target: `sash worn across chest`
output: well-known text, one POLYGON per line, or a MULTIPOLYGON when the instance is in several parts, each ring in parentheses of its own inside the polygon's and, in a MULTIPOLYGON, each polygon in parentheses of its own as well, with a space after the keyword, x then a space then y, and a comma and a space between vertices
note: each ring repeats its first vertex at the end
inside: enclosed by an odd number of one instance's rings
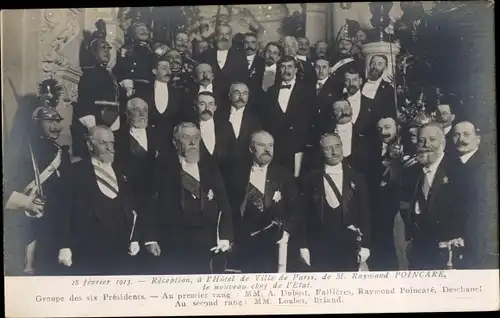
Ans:
POLYGON ((253 204, 260 212, 264 212, 264 194, 257 189, 253 184, 249 182, 248 186, 247 195, 247 200, 253 204))
POLYGON ((187 173, 185 171, 181 170, 181 184, 184 189, 190 192, 190 194, 196 199, 201 199, 200 182, 187 173))

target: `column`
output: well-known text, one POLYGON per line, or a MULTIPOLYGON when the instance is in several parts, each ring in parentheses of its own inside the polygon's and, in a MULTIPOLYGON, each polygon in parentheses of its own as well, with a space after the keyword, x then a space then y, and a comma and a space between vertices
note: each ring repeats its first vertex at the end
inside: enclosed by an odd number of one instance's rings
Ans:
POLYGON ((307 3, 306 6, 306 36, 310 41, 313 46, 317 42, 322 40, 326 40, 327 17, 326 16, 328 3, 307 3))

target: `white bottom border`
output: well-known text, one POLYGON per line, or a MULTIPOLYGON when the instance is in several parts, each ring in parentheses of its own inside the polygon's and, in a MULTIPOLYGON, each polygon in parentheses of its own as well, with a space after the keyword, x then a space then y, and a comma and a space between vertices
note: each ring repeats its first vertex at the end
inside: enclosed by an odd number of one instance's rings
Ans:
POLYGON ((169 276, 37 277, 5 277, 5 317, 52 317, 139 316, 227 315, 269 314, 362 313, 421 312, 448 311, 491 311, 500 309, 499 270, 452 270, 448 271, 421 271, 333 273, 241 274, 169 276))

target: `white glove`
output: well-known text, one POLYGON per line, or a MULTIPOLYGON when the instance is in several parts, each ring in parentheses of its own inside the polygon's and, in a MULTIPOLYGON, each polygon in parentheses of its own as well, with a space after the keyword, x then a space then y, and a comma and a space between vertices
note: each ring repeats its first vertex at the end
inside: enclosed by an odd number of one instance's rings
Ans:
POLYGON ((125 88, 127 97, 131 97, 135 92, 136 91, 132 88, 125 88))
POLYGON ((370 250, 366 248, 361 247, 359 252, 358 253, 358 262, 361 263, 365 263, 370 256, 370 250))
POLYGON ((289 235, 285 230, 282 237, 277 243, 278 244, 287 244, 289 239, 289 235))
POLYGON ((136 255, 137 255, 140 250, 140 246, 138 242, 136 241, 134 241, 130 243, 129 250, 129 255, 135 256, 136 255))
POLYGON ((58 261, 60 263, 68 267, 71 267, 72 263, 72 253, 70 248, 63 248, 59 250, 58 261))
POLYGON ((160 256, 161 252, 161 250, 159 244, 156 242, 151 242, 150 244, 146 244, 146 250, 150 253, 155 256, 160 256))
POLYGON ((308 248, 301 248, 300 251, 300 256, 303 261, 309 266, 311 265, 310 260, 310 252, 308 248))
POLYGON ((455 239, 454 239, 450 241, 449 242, 450 245, 456 247, 464 247, 464 240, 461 238, 457 238, 455 239))
POLYGON ((230 249, 230 244, 229 240, 219 240, 218 245, 210 249, 210 251, 214 251, 212 252, 217 253, 220 251, 224 252, 230 249))

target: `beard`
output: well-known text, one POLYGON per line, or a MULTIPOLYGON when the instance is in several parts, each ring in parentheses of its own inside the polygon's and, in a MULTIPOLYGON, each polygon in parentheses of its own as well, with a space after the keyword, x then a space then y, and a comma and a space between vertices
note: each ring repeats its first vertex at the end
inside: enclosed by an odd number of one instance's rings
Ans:
POLYGON ((378 80, 382 75, 383 71, 380 71, 376 69, 370 69, 368 75, 368 79, 374 81, 378 80))
POLYGON ((148 124, 148 120, 147 117, 140 117, 131 120, 131 126, 135 128, 140 128, 138 129, 146 128, 148 124))
POLYGON ((187 162, 192 163, 198 163, 200 158, 200 156, 198 148, 194 147, 190 148, 188 148, 185 152, 185 157, 187 162))
POLYGON ((265 165, 271 162, 271 161, 273 157, 269 152, 265 152, 261 154, 257 157, 257 158, 256 162, 260 165, 265 165))

